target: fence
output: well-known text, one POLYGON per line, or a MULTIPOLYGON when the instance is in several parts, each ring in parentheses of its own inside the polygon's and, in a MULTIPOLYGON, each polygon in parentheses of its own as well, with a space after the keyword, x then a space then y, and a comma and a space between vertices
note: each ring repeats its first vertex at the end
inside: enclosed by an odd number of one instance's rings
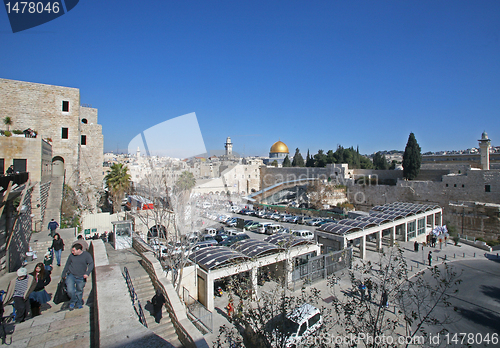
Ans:
POLYGON ((206 307, 191 296, 186 288, 183 288, 183 301, 185 302, 188 312, 189 317, 195 326, 199 327, 201 323, 204 328, 212 333, 213 331, 213 317, 212 312, 207 309, 206 307))
POLYGON ((127 267, 124 267, 124 276, 126 280, 127 286, 128 286, 134 308, 139 317, 140 322, 146 327, 148 327, 144 314, 142 307, 134 288, 127 267), (137 308, 136 305, 136 301, 137 303, 137 308))
POLYGON ((309 259, 307 263, 296 266, 292 272, 292 286, 294 291, 300 288, 304 285, 309 285, 323 279, 325 279, 330 275, 340 270, 347 268, 351 268, 352 265, 353 249, 349 248, 343 250, 320 255, 309 259))

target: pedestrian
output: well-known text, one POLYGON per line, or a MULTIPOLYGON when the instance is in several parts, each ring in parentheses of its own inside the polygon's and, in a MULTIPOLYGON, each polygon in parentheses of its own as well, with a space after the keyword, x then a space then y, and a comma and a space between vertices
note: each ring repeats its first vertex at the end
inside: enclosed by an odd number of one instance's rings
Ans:
POLYGON ((371 297, 372 293, 373 285, 370 279, 369 279, 365 281, 365 285, 367 290, 368 296, 368 301, 371 301, 372 295, 371 297))
POLYGON ((30 310, 29 297, 30 293, 32 292, 36 285, 35 281, 32 275, 29 275, 26 268, 22 267, 17 270, 17 278, 10 281, 4 300, 4 306, 8 304, 13 301, 14 303, 14 308, 16 311, 16 323, 24 322, 27 317, 30 310))
POLYGON ((14 169, 13 165, 10 165, 6 172, 6 174, 14 174, 14 169))
POLYGON ((386 291, 383 291, 381 299, 381 306, 384 307, 388 308, 389 304, 388 303, 388 295, 386 291))
POLYGON ((231 319, 233 314, 234 309, 232 301, 232 299, 230 299, 226 308, 227 310, 228 317, 231 319))
POLYGON ((364 283, 362 282, 361 282, 358 287, 359 289, 361 301, 364 301, 365 297, 365 293, 366 287, 364 283))
POLYGON ((50 230, 49 236, 53 238, 55 234, 56 229, 60 226, 59 225, 55 220, 56 219, 51 219, 51 220, 48 225, 48 229, 50 230))
POLYGON ((87 280, 94 267, 94 263, 91 255, 86 251, 84 251, 82 245, 77 243, 72 248, 71 253, 68 258, 65 267, 60 275, 65 280, 69 297, 71 298, 69 306, 70 310, 83 307, 83 301, 82 299, 84 287, 87 280))
POLYGON ((87 242, 84 240, 82 235, 78 235, 77 239, 76 241, 72 243, 72 248, 75 244, 79 244, 82 245, 84 251, 88 251, 89 246, 87 242))
POLYGON ((34 289, 29 296, 32 313, 33 317, 37 316, 41 314, 40 310, 42 305, 48 302, 51 298, 45 289, 45 287, 51 282, 50 272, 46 271, 43 263, 37 263, 34 270, 31 274, 34 278, 35 284, 36 284, 34 289))
POLYGON ((437 238, 434 236, 432 238, 432 247, 435 247, 436 245, 437 238))
POLYGON ((163 306, 166 302, 166 300, 161 290, 157 288, 156 292, 151 301, 153 308, 155 320, 156 323, 160 323, 162 316, 162 312, 163 306))
POLYGON ((429 250, 428 257, 429 266, 432 266, 432 252, 430 251, 429 250))
POLYGON ((64 249, 64 242, 63 240, 58 233, 55 233, 53 237, 51 248, 53 250, 56 257, 57 266, 61 266, 61 256, 62 252, 64 249))
POLYGON ((416 240, 414 244, 415 252, 418 252, 419 250, 419 244, 416 240))
POLYGON ((50 248, 49 248, 47 252, 45 253, 43 261, 45 271, 51 272, 52 271, 53 255, 50 248))

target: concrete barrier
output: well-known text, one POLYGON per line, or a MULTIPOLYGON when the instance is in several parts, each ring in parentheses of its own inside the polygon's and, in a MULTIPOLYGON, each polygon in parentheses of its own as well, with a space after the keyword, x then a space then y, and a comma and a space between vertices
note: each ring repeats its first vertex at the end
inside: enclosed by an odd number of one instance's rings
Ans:
POLYGON ((166 305, 171 321, 175 328, 179 339, 184 346, 190 348, 208 348, 209 346, 201 333, 188 318, 186 308, 184 304, 180 299, 172 284, 164 275, 163 268, 155 256, 152 249, 138 236, 134 234, 133 241, 133 246, 142 256, 144 263, 143 265, 153 282, 156 289, 161 289, 167 301, 166 305))
POLYGON ((91 343, 91 347, 111 348, 136 347, 166 347, 170 346, 167 341, 160 337, 140 323, 137 315, 132 304, 130 294, 124 278, 121 271, 121 266, 117 264, 109 264, 106 251, 102 240, 94 240, 89 250, 94 258, 95 267, 93 273, 94 311, 92 327, 94 332, 91 343))
POLYGON ((490 252, 492 251, 492 248, 485 243, 486 242, 478 241, 471 241, 463 239, 460 239, 460 242, 464 244, 472 246, 490 252))

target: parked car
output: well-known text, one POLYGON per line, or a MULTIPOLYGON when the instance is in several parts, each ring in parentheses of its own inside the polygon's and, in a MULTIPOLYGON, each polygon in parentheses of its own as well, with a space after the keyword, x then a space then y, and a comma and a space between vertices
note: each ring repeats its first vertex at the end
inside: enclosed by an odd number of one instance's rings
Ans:
POLYGON ((324 219, 319 218, 315 218, 310 220, 306 223, 311 226, 315 226, 324 219))
POLYGON ((264 234, 266 231, 266 226, 273 224, 270 222, 260 222, 258 226, 254 231, 258 233, 264 234))
POLYGON ((314 233, 308 230, 294 230, 296 231, 292 231, 292 235, 305 239, 309 240, 313 240, 314 238, 314 233))
POLYGON ((217 230, 214 228, 205 228, 206 235, 207 234, 208 234, 212 236, 215 236, 217 234, 217 230))
POLYGON ((310 336, 320 328, 323 322, 321 313, 318 308, 306 303, 296 308, 291 312, 287 314, 284 319, 282 314, 270 320, 266 325, 266 331, 274 333, 278 337, 283 338, 284 342, 279 345, 288 348, 299 346, 300 343, 305 341, 306 338, 310 336), (277 333, 281 330, 280 334, 277 333))
POLYGON ((192 249, 193 252, 210 246, 216 246, 219 244, 215 239, 211 239, 213 240, 210 240, 199 242, 194 245, 192 249))
POLYGON ((251 231, 257 228, 260 224, 260 223, 256 221, 253 221, 249 223, 244 226, 244 229, 247 230, 251 231))
POLYGON ((239 231, 235 229, 227 229, 226 231, 225 229, 225 234, 229 236, 233 236, 244 233, 244 232, 239 231))
POLYGON ((220 243, 229 238, 230 237, 226 234, 219 234, 214 237, 214 239, 219 243, 220 243))
POLYGON ((266 226, 266 230, 265 233, 269 235, 271 235, 279 232, 283 230, 283 226, 276 224, 271 224, 266 226))
POLYGON ((235 243, 242 240, 249 239, 251 238, 247 235, 242 233, 231 237, 220 243, 219 244, 219 245, 224 246, 230 246, 235 243))

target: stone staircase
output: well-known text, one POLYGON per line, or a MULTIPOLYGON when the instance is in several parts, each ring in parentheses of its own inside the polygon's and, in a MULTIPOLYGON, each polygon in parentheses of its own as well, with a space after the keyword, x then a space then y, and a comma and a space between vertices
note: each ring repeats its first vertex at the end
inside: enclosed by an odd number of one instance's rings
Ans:
POLYGON ((132 282, 142 307, 147 324, 149 329, 153 331, 157 335, 169 342, 174 347, 184 347, 179 340, 175 330, 165 306, 163 306, 162 313, 162 318, 160 323, 156 323, 153 314, 153 307, 150 301, 155 293, 155 289, 148 274, 144 270, 144 275, 139 276, 132 278, 132 282))
POLYGON ((54 218, 60 225, 60 214, 62 199, 63 191, 64 177, 52 177, 51 182, 49 193, 47 200, 47 205, 45 209, 43 222, 42 225, 42 231, 47 230, 48 223, 54 218))

